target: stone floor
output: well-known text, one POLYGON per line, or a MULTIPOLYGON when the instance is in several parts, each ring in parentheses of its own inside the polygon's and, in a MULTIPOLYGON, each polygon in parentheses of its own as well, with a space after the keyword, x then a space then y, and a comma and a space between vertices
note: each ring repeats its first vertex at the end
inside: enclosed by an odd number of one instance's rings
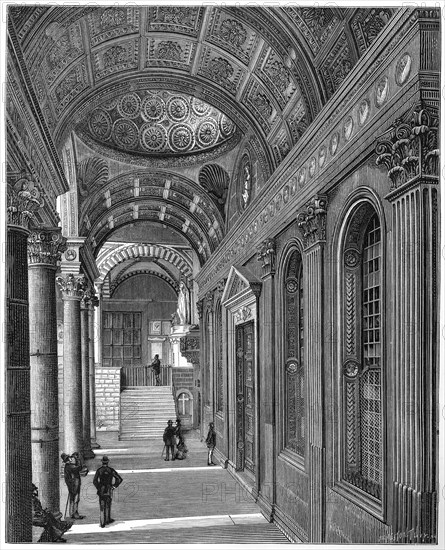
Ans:
MULTIPOLYGON (((68 544, 116 544, 129 543, 164 544, 218 544, 243 543, 256 544, 260 543, 274 545, 289 542, 275 525, 268 523, 253 500, 232 477, 229 473, 220 466, 207 467, 207 450, 196 433, 186 434, 186 441, 189 451, 187 460, 166 462, 161 455, 163 448, 163 441, 132 441, 118 442, 116 434, 99 432, 98 439, 101 448, 96 451, 96 458, 87 462, 90 472, 83 480, 79 510, 86 518, 77 521, 65 535, 68 544), (116 522, 104 528, 100 528, 98 498, 92 482, 95 471, 100 465, 104 453, 109 457, 111 466, 117 470, 123 478, 123 482, 114 494, 111 516, 116 522)), ((67 500, 66 484, 61 479, 61 505, 63 514, 67 500)))

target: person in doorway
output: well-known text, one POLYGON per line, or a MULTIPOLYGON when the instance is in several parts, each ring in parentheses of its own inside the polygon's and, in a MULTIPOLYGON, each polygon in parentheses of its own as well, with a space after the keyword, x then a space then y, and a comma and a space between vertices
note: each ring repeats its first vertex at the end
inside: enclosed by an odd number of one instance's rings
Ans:
POLYGON ((208 450, 208 465, 215 465, 212 460, 213 459, 213 455, 214 449, 216 445, 216 433, 214 429, 214 423, 210 421, 209 426, 209 430, 206 439, 206 443, 208 450))
POLYGON ((86 516, 79 515, 78 508, 80 498, 81 482, 80 473, 82 469, 82 465, 76 461, 75 457, 67 455, 66 453, 62 453, 61 457, 64 464, 64 478, 68 489, 69 497, 69 516, 74 519, 82 519, 86 516))
POLYGON ((161 385, 160 376, 161 366, 161 362, 157 353, 154 357, 153 361, 150 366, 153 370, 155 375, 156 385, 156 386, 160 386, 161 385))
POLYGON ((116 488, 122 483, 122 478, 114 469, 109 466, 109 460, 107 456, 103 456, 102 461, 102 465, 96 472, 93 483, 97 490, 97 493, 99 497, 100 513, 100 527, 104 528, 108 524, 109 524, 115 521, 111 517, 111 507, 113 491, 116 488))
POLYGON ((166 456, 164 460, 166 461, 170 460, 169 456, 171 452, 172 460, 175 460, 175 451, 176 433, 176 429, 173 425, 172 420, 168 420, 167 426, 164 431, 163 438, 164 443, 165 447, 166 456))

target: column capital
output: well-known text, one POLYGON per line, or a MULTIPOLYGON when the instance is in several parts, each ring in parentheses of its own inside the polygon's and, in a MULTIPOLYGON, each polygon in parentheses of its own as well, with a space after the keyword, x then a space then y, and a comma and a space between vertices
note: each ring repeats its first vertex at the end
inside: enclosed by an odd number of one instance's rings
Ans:
POLYGON ((198 300, 196 304, 197 308, 197 311, 200 323, 202 321, 204 304, 204 300, 202 299, 203 300, 198 300))
POLYGON ((388 130, 379 137, 375 149, 377 155, 376 164, 385 166, 390 183, 390 194, 386 197, 390 200, 419 183, 438 183, 439 177, 438 113, 436 108, 418 103, 402 116, 396 119, 388 130))
POLYGON ((62 292, 64 298, 74 298, 80 300, 82 299, 84 292, 87 287, 87 281, 84 275, 75 275, 71 273, 63 276, 56 277, 56 281, 58 284, 62 292))
POLYGON ((35 211, 44 206, 44 201, 42 196, 38 187, 32 179, 30 174, 23 172, 19 178, 13 183, 8 180, 7 189, 7 220, 8 226, 17 226, 28 230, 30 220, 34 217, 35 211))
POLYGON ((89 309, 90 304, 91 304, 93 299, 95 296, 95 292, 88 282, 87 282, 81 298, 81 302, 80 303, 81 309, 89 309))
POLYGON ((326 225, 327 203, 327 197, 324 195, 316 195, 311 201, 307 203, 303 210, 300 211, 297 217, 297 223, 302 235, 304 248, 306 249, 318 242, 325 242, 326 238, 326 225))
POLYGON ((262 265, 263 277, 275 274, 276 266, 276 242, 275 238, 270 238, 263 241, 258 248, 257 259, 258 261, 262 261, 262 265))
POLYGON ((43 228, 41 229, 32 229, 28 237, 28 265, 31 266, 43 264, 55 268, 57 267, 57 262, 61 259, 61 255, 66 249, 66 238, 61 235, 61 228, 43 228))

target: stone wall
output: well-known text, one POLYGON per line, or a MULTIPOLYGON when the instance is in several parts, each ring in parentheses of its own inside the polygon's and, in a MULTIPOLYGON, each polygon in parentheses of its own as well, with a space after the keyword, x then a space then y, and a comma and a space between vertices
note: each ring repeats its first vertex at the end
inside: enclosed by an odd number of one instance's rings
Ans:
POLYGON ((95 370, 96 394, 96 420, 97 430, 102 431, 119 431, 120 400, 120 368, 112 367, 106 367, 100 366, 95 370))

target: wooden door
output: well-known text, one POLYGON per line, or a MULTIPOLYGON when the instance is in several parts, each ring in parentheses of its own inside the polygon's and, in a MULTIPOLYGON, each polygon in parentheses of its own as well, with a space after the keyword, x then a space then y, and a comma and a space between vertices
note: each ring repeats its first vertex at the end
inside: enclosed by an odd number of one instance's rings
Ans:
POLYGON ((236 409, 236 433, 237 449, 236 466, 237 470, 242 470, 246 469, 254 474, 255 472, 254 438, 255 428, 255 387, 254 364, 255 358, 254 351, 255 347, 254 336, 254 321, 236 327, 236 400, 237 404, 236 409))

